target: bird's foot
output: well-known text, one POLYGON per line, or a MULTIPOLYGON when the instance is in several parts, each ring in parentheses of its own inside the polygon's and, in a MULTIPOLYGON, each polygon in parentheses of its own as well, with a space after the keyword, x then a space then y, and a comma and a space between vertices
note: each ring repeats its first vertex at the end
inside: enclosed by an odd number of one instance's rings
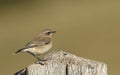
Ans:
POLYGON ((38 61, 43 61, 44 62, 48 60, 46 59, 38 59, 38 61))
POLYGON ((47 61, 47 59, 42 59, 38 57, 35 58, 39 61, 47 61))
POLYGON ((35 60, 35 64, 39 64, 44 65, 47 63, 44 61, 47 61, 47 59, 40 59, 36 61, 35 60))

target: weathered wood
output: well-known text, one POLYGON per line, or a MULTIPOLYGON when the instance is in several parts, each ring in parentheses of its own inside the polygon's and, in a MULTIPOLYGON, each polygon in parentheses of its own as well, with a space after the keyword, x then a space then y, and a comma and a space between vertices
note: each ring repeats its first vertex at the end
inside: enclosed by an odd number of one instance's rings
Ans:
POLYGON ((52 53, 51 53, 46 56, 46 57, 44 58, 48 60, 44 62, 41 63, 43 64, 39 64, 35 63, 27 67, 27 69, 23 69, 23 70, 16 73, 15 75, 107 75, 107 65, 101 62, 98 62, 93 60, 87 59, 80 57, 78 57, 72 54, 66 52, 60 51, 52 53))

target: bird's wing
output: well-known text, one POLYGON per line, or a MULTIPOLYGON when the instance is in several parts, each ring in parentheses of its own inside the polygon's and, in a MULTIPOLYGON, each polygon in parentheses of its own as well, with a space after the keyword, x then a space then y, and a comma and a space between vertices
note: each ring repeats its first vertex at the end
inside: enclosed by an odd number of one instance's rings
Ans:
POLYGON ((26 49, 36 47, 36 45, 32 45, 34 46, 30 46, 22 48, 16 51, 15 53, 18 53, 25 50, 26 49))
POLYGON ((35 46, 42 46, 47 44, 50 43, 51 39, 49 37, 45 37, 43 38, 38 38, 31 41, 26 44, 25 47, 29 47, 28 48, 32 46, 34 47, 35 46))
POLYGON ((51 38, 49 37, 45 37, 39 40, 39 46, 45 45, 50 43, 51 42, 51 38))
POLYGON ((40 38, 36 38, 26 44, 24 48, 20 49, 14 53, 18 53, 26 49, 35 47, 39 46, 43 46, 50 43, 51 42, 51 38, 49 37, 44 37, 40 38))

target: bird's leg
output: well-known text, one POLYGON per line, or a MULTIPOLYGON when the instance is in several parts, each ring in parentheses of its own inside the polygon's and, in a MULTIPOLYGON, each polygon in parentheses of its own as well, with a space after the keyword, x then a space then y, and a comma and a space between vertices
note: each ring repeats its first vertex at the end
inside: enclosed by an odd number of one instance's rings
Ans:
POLYGON ((27 53, 29 53, 33 56, 38 60, 42 60, 34 54, 30 52, 27 53))
POLYGON ((34 57, 39 60, 35 61, 36 64, 41 64, 42 65, 46 64, 45 61, 47 60, 41 59, 35 55, 34 57))
POLYGON ((37 60, 42 61, 46 61, 46 59, 43 59, 39 58, 36 54, 35 56, 32 52, 32 54, 37 60))
POLYGON ((36 64, 40 64, 43 65, 47 63, 45 63, 46 59, 41 59, 35 55, 34 57, 38 59, 39 60, 35 61, 36 64))
POLYGON ((30 52, 27 53, 29 53, 37 59, 38 60, 34 62, 38 64, 44 65, 44 63, 40 61, 47 61, 43 59, 41 59, 34 54, 30 52))
POLYGON ((34 56, 37 60, 41 61, 41 59, 35 55, 34 56))

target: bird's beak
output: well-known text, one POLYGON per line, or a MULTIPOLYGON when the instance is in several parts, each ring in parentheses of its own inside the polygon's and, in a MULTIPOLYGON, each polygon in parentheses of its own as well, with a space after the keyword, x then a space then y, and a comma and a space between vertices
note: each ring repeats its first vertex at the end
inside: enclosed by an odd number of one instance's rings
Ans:
POLYGON ((52 31, 52 33, 56 33, 56 31, 52 31))

